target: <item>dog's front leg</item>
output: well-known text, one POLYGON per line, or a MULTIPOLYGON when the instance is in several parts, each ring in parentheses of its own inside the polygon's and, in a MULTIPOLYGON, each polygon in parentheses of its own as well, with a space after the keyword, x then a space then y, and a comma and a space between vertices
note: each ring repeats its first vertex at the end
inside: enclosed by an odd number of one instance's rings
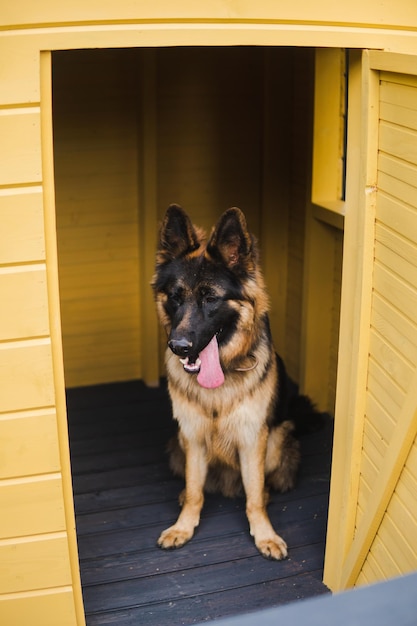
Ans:
POLYGON ((268 433, 265 427, 265 432, 261 433, 255 446, 247 444, 241 445, 239 450, 241 473, 246 495, 246 511, 250 527, 250 534, 254 537, 255 545, 264 557, 279 560, 287 556, 287 546, 283 539, 275 533, 266 511, 264 492, 264 470, 267 439, 268 433))
POLYGON ((204 485, 207 473, 207 466, 206 451, 203 444, 199 444, 194 441, 190 446, 182 437, 182 441, 185 449, 185 478, 186 484, 183 496, 183 503, 181 512, 175 524, 162 532, 158 540, 158 544, 161 548, 168 549, 177 548, 182 546, 191 539, 194 533, 194 529, 199 525, 200 515, 204 500, 204 485))

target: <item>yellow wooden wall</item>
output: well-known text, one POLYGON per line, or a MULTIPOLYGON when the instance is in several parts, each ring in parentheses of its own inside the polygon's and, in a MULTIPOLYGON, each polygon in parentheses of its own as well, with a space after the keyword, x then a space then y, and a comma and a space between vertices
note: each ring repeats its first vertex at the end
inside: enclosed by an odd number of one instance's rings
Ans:
POLYGON ((194 48, 160 49, 157 53, 157 169, 159 214, 161 218, 169 203, 175 201, 183 205, 201 226, 209 231, 221 213, 231 206, 239 206, 244 210, 253 231, 259 236, 261 213, 260 201, 262 137, 264 52, 262 48, 194 48))
POLYGON ((417 317, 417 257, 416 198, 417 174, 417 86, 415 57, 377 52, 352 53, 350 65, 350 108, 348 147, 360 152, 348 171, 347 202, 356 201, 361 208, 357 214, 346 212, 344 275, 333 461, 324 581, 334 589, 375 582, 417 569, 416 447, 417 439, 417 317))
POLYGON ((331 309, 330 344, 330 348, 328 358, 328 373, 326 390, 326 407, 330 414, 334 415, 336 399, 339 350, 340 317, 341 299, 343 256, 343 241, 344 231, 340 228, 333 227, 330 232, 334 242, 333 253, 333 257, 330 261, 333 269, 332 276, 330 305, 331 309))
POLYGON ((67 387, 141 378, 141 360, 139 288, 140 275, 139 238, 138 90, 139 86, 137 56, 133 51, 106 51, 78 51, 70 53, 56 53, 53 58, 53 92, 54 150, 58 252, 65 373, 67 387))
POLYGON ((417 569, 417 452, 415 391, 417 376, 417 77, 381 72, 379 90, 379 144, 375 225, 375 246, 370 344, 362 458, 361 464, 356 525, 357 533, 365 523, 382 479, 387 480, 387 506, 358 578, 358 584, 385 579, 417 569), (415 440, 409 452, 402 448, 404 439, 409 442, 415 440), (394 464, 392 457, 393 448, 397 451, 394 464))
POLYGON ((68 490, 69 460, 66 425, 58 415, 63 399, 62 368, 53 355, 60 356, 60 344, 58 307, 50 304, 57 299, 56 273, 46 262, 54 260, 54 241, 45 237, 45 225, 51 205, 52 181, 43 168, 43 159, 52 154, 51 125, 50 76, 48 58, 44 57, 38 71, 48 81, 41 104, 40 91, 34 93, 28 81, 26 90, 20 83, 3 95, 3 107, 0 113, 0 131, 2 150, 0 170, 0 337, 0 510, 0 620, 2 624, 32 624, 38 626, 55 625, 58 616, 61 625, 72 626, 76 619, 73 586, 79 580, 77 564, 70 555, 76 556, 73 506, 65 507, 64 492, 68 490))
MULTIPOLYGON (((282 331, 285 336, 282 351, 288 371, 295 381, 300 382, 301 370, 303 303, 303 289, 307 206, 310 201, 311 189, 312 145, 314 90, 314 50, 293 50, 289 75, 291 99, 289 107, 290 115, 282 117, 289 123, 289 135, 286 153, 288 160, 288 233, 286 290, 283 297, 284 302, 280 303, 277 298, 273 301, 276 307, 285 306, 286 316, 282 331)), ((271 264, 276 264, 276 249, 270 249, 271 264)), ((274 233, 282 229, 278 221, 274 225, 274 233)), ((322 409, 328 409, 327 405, 322 409)))
POLYGON ((314 117, 311 147, 306 149, 306 154, 312 153, 312 162, 308 160, 309 182, 306 190, 307 200, 305 216, 305 243, 302 252, 303 278, 304 286, 301 311, 301 324, 293 327, 293 332, 298 333, 301 356, 300 363, 300 382, 302 391, 310 396, 321 410, 334 414, 337 376, 344 228, 344 216, 346 209, 343 163, 346 157, 345 135, 346 123, 346 51, 340 48, 320 49, 314 52, 314 117))
MULTIPOLYGON (((2 507, 2 533, 0 537, 0 623, 56 626, 57 615, 61 626, 80 626, 84 623, 75 538, 66 418, 58 287, 51 123, 49 51, 60 50, 135 48, 182 46, 276 46, 283 50, 289 46, 370 48, 417 55, 417 6, 414 0, 381 4, 380 0, 353 0, 348 3, 309 2, 302 0, 278 4, 273 0, 243 3, 220 0, 208 3, 163 0, 137 3, 126 1, 76 0, 64 3, 47 0, 8 2, 0 13, 0 274, 2 300, 0 334, 0 425, 2 442, 0 490, 2 507)), ((342 368, 347 381, 338 392, 340 434, 336 452, 345 473, 354 474, 357 454, 345 459, 346 443, 357 437, 356 426, 361 417, 358 385, 364 371, 358 365, 358 353, 363 352, 354 325, 349 322, 366 293, 354 287, 356 265, 345 266, 344 283, 356 306, 345 305, 341 346, 344 363, 353 362, 353 369, 342 368)), ((272 158, 274 144, 263 145, 269 167, 265 172, 261 193, 265 207, 262 241, 268 240, 274 222, 273 199, 279 184, 274 185, 276 165, 272 158)), ((346 259, 359 256, 358 245, 365 229, 363 205, 353 193, 347 202, 349 211, 346 259)), ((154 180, 141 172, 139 195, 147 200, 147 206, 156 216, 154 180)), ((335 558, 334 576, 328 582, 336 589, 346 546, 337 539, 328 543, 335 558)), ((274 105, 266 109, 266 128, 274 127, 274 111, 286 111, 287 91, 275 90, 274 105)), ((351 171, 365 194, 365 182, 358 168, 361 132, 350 146, 351 171)), ((401 482, 403 502, 414 488, 413 446, 401 482)), ((343 526, 351 499, 351 490, 341 489, 343 498, 336 508, 336 527, 343 526)), ((150 90, 142 120, 153 121, 151 72, 147 77, 150 90)), ((147 221, 139 231, 151 243, 153 230, 147 221)), ((415 515, 414 498, 407 502, 407 516, 415 515)), ((274 238, 277 249, 285 249, 286 237, 274 238)), ((282 333, 285 310, 276 315, 282 333)), ((286 63, 282 59, 277 76, 284 76, 286 63)), ((147 137, 148 148, 155 154, 152 137, 147 137)), ((286 271, 282 253, 279 266, 286 271)), ((365 108, 356 119, 366 118, 365 108)), ((271 267, 267 269, 270 281, 273 274, 271 267)), ((415 55, 410 63, 415 69, 415 55)))

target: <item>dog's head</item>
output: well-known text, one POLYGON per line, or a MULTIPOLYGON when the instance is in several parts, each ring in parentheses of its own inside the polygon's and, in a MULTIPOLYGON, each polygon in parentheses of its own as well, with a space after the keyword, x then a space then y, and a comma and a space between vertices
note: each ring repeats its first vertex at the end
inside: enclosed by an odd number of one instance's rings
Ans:
MULTIPOLYGON (((195 227, 186 213, 177 205, 171 205, 167 211, 161 228, 159 246, 156 259, 156 271, 152 282, 159 317, 167 332, 169 348, 180 358, 185 370, 190 373, 199 373, 198 380, 202 386, 215 387, 223 382, 218 349, 227 359, 227 347, 237 332, 252 332, 256 310, 254 285, 259 284, 258 255, 253 236, 248 232, 245 217, 239 208, 230 208, 220 218, 206 243, 202 231, 195 227)), ((266 298, 263 305, 266 311, 266 298)))

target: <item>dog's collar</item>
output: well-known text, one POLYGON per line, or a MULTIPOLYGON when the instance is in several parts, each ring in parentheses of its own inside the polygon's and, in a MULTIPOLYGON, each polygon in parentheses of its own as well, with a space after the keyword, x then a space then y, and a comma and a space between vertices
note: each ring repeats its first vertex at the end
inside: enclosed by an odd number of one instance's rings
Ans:
POLYGON ((258 364, 258 361, 254 355, 250 354, 248 356, 251 360, 252 358, 253 363, 251 366, 247 367, 241 367, 235 368, 235 371, 243 372, 250 371, 256 368, 258 364))

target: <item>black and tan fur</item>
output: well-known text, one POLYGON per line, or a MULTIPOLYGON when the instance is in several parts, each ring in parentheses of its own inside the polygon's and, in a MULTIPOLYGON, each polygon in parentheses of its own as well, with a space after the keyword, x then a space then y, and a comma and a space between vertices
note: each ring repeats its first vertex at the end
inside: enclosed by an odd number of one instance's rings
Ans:
POLYGON ((220 491, 229 496, 235 496, 243 488, 246 495, 246 510, 252 536, 261 554, 267 558, 280 559, 287 557, 287 543, 274 531, 266 511, 268 486, 284 492, 294 486, 300 457, 298 440, 293 435, 299 419, 308 419, 313 410, 308 398, 298 397, 301 416, 291 412, 295 405, 282 361, 276 355, 271 338, 268 319, 268 302, 254 239, 248 231, 243 213, 235 207, 223 213, 206 243, 203 233, 192 224, 186 213, 178 205, 170 205, 161 228, 153 286, 159 319, 167 332, 168 340, 166 359, 169 392, 172 401, 173 415, 179 424, 178 438, 171 445, 171 466, 176 473, 185 476, 185 489, 181 497, 182 509, 176 523, 161 534, 157 543, 163 548, 177 548, 190 540, 199 522, 205 491, 220 491), (185 358, 193 367, 202 351, 214 335, 217 339, 219 358, 225 381, 215 388, 201 387, 195 374, 187 372, 179 357, 185 358))

